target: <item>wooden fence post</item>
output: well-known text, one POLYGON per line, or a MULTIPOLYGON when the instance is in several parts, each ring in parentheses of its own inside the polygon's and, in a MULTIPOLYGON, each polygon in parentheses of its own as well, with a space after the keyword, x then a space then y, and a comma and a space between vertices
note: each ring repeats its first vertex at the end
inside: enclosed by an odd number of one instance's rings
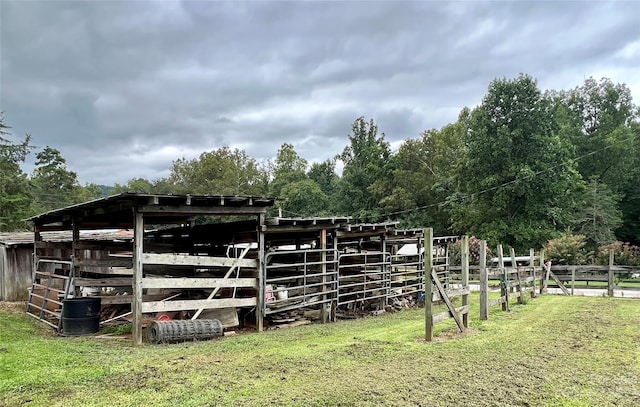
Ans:
POLYGON ((614 252, 611 248, 609 251, 608 273, 608 278, 607 293, 609 297, 613 297, 614 295, 614 274, 613 270, 614 260, 614 252))
POLYGON ((432 300, 433 298, 432 294, 433 288, 432 276, 433 262, 433 228, 426 228, 423 233, 424 239, 424 245, 425 249, 423 257, 424 283, 425 317, 425 341, 432 341, 433 337, 433 304, 432 300))
POLYGON ((508 286, 509 278, 504 265, 504 259, 503 248, 501 244, 497 246, 498 251, 499 269, 502 277, 501 286, 501 296, 504 297, 504 301, 502 303, 502 311, 509 311, 509 291, 508 286))
POLYGON ((576 273, 576 267, 575 264, 572 268, 571 273, 571 296, 575 295, 574 294, 575 281, 576 273))
POLYGON ((540 292, 541 294, 545 293, 546 294, 547 293, 547 289, 549 274, 549 270, 546 268, 545 263, 545 253, 544 248, 542 251, 541 249, 540 260, 540 266, 542 267, 541 284, 540 292))
POLYGON ((480 289, 480 320, 488 320, 488 310, 489 306, 488 301, 488 275, 486 265, 486 249, 487 243, 484 239, 480 243, 480 257, 479 261, 480 273, 480 283, 479 281, 480 289))
POLYGON ((535 298, 537 297, 536 286, 536 279, 535 258, 535 251, 532 247, 530 250, 530 259, 529 263, 532 271, 531 270, 531 275, 533 280, 532 283, 531 298, 535 298))
POLYGON ((517 264, 514 247, 510 248, 511 264, 513 270, 514 268, 516 272, 515 274, 516 278, 515 278, 517 286, 518 297, 517 301, 519 305, 524 303, 523 298, 522 288, 522 284, 520 276, 519 268, 517 264))
MULTIPOLYGON (((461 281, 463 289, 469 289, 469 238, 467 234, 463 236, 461 251, 461 281)), ((467 290, 467 294, 462 294, 462 306, 469 306, 469 295, 467 290)), ((468 329, 468 310, 463 316, 462 322, 464 327, 468 329)))

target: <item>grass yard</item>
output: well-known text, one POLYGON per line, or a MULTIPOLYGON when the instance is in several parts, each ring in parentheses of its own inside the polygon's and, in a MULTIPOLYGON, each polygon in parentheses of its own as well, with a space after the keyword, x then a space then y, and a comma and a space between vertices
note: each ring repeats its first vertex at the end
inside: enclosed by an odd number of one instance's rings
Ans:
POLYGON ((472 297, 471 331, 465 335, 456 335, 451 321, 438 325, 439 340, 426 344, 420 339, 424 331, 424 310, 417 310, 325 325, 314 325, 255 334, 245 334, 213 341, 133 347, 129 341, 55 337, 35 320, 24 314, 22 305, 0 303, 0 406, 263 406, 267 405, 314 406, 510 406, 640 406, 640 300, 592 297, 571 297, 547 295, 513 307, 509 314, 493 308, 488 322, 478 321, 477 296, 472 297))

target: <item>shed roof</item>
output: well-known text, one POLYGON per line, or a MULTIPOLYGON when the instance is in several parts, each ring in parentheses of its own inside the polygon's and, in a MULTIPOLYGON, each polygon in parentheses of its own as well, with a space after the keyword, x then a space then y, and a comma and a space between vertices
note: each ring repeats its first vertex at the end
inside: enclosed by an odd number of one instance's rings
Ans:
MULTIPOLYGON (((80 231, 80 240, 108 241, 115 240, 133 240, 133 230, 122 229, 124 230, 86 230, 80 231)), ((32 246, 34 243, 34 232, 11 232, 9 233, 0 233, 0 244, 7 247, 20 246, 32 246)), ((42 241, 53 242, 72 242, 72 231, 56 231, 54 232, 41 232, 42 241)))
POLYGON ((351 217, 307 217, 287 218, 277 217, 275 218, 267 218, 263 227, 263 232, 268 233, 293 232, 312 232, 324 229, 338 229, 350 221, 351 217))
POLYGON ((181 222, 200 215, 240 215, 257 214, 266 212, 266 208, 275 205, 275 198, 255 196, 221 195, 214 196, 204 195, 176 195, 131 193, 127 192, 47 212, 30 218, 36 226, 51 225, 53 229, 68 229, 72 221, 77 222, 80 228, 88 229, 111 228, 131 228, 133 224, 133 209, 144 213, 148 223, 166 223, 170 221, 181 222))

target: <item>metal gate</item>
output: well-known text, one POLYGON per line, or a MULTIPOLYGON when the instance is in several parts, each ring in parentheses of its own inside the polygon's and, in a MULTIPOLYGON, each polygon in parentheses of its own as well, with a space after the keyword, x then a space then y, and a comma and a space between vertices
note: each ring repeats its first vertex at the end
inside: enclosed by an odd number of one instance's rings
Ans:
POLYGON ((391 288, 389 297, 397 297, 412 294, 421 294, 424 290, 424 270, 423 253, 413 256, 405 256, 397 255, 391 256, 391 288))
POLYGON ((370 300, 378 298, 386 300, 389 294, 391 285, 390 260, 390 254, 386 252, 363 252, 361 253, 352 253, 340 254, 339 259, 338 298, 338 306, 348 304, 370 300))
POLYGON ((265 255, 264 277, 263 281, 265 296, 263 303, 263 311, 266 315, 330 303, 336 299, 338 281, 338 251, 333 249, 312 249, 308 250, 273 251, 265 255))

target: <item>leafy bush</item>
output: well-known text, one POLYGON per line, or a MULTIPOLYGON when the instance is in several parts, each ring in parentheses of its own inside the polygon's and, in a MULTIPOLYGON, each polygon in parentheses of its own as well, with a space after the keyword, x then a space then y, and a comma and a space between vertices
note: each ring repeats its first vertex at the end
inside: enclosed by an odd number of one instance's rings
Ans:
MULTIPOLYGON (((470 264, 479 264, 480 258, 480 245, 481 239, 476 238, 474 235, 469 238, 469 260, 470 264)), ((452 265, 461 265, 461 248, 462 240, 460 240, 449 246, 449 263, 452 265)), ((488 265, 491 260, 492 256, 492 252, 489 246, 487 244, 486 249, 486 261, 488 265)))
POLYGON ((546 258, 552 262, 552 264, 575 265, 586 264, 591 255, 585 251, 586 241, 586 237, 580 234, 574 235, 570 231, 566 231, 558 238, 548 241, 545 248, 545 252, 546 258))
POLYGON ((599 246, 596 258, 596 263, 599 264, 604 265, 608 264, 609 254, 609 250, 614 250, 614 261, 616 265, 640 266, 640 247, 617 241, 607 245, 599 246))

